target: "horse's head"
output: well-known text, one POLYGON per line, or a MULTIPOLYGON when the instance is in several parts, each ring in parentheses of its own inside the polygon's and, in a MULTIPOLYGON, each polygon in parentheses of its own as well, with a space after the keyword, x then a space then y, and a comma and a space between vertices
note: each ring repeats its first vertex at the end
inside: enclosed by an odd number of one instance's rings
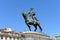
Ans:
POLYGON ((22 15, 26 21, 27 15, 27 13, 25 12, 23 12, 22 15))

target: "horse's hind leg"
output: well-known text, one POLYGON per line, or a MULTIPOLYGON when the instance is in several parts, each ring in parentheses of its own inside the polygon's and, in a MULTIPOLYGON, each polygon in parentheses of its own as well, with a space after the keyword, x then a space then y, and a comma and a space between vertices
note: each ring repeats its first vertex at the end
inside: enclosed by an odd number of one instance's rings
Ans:
POLYGON ((35 25, 34 24, 35 30, 34 31, 38 30, 37 29, 37 26, 35 25))
POLYGON ((40 30, 42 33, 42 29, 40 25, 38 24, 40 30))

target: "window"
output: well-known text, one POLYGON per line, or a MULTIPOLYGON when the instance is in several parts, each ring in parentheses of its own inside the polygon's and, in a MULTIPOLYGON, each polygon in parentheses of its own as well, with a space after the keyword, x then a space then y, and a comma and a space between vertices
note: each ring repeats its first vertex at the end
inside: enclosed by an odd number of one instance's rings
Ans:
POLYGON ((15 40, 15 36, 13 39, 15 40))
POLYGON ((11 36, 10 39, 11 40, 11 36))
POLYGON ((3 36, 1 34, 1 39, 3 39, 3 36))
POLYGON ((17 40, 19 40, 19 37, 17 37, 17 40))
POLYGON ((7 40, 7 37, 5 35, 5 40, 7 40))

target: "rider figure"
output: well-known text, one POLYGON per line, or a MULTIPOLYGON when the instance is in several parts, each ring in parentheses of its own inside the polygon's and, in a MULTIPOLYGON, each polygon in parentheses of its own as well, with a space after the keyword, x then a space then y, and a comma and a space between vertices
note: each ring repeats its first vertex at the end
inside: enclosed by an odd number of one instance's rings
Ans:
POLYGON ((29 16, 33 18, 33 17, 35 14, 33 8, 30 8, 30 12, 28 14, 29 16))
POLYGON ((35 13, 33 8, 30 8, 29 16, 33 19, 34 24, 38 21, 36 17, 35 18, 35 13))

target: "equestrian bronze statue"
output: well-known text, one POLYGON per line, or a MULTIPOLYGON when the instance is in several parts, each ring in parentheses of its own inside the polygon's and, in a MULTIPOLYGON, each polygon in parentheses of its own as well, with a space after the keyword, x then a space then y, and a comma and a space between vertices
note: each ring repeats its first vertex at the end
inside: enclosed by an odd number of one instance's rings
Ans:
POLYGON ((30 8, 30 12, 26 13, 28 12, 23 12, 22 14, 23 18, 24 16, 25 22, 27 25, 30 31, 31 31, 31 29, 30 25, 33 25, 35 28, 34 32, 35 31, 37 30, 37 25, 42 33, 42 29, 40 25, 39 20, 37 20, 37 18, 35 16, 34 9, 32 8, 30 8))

